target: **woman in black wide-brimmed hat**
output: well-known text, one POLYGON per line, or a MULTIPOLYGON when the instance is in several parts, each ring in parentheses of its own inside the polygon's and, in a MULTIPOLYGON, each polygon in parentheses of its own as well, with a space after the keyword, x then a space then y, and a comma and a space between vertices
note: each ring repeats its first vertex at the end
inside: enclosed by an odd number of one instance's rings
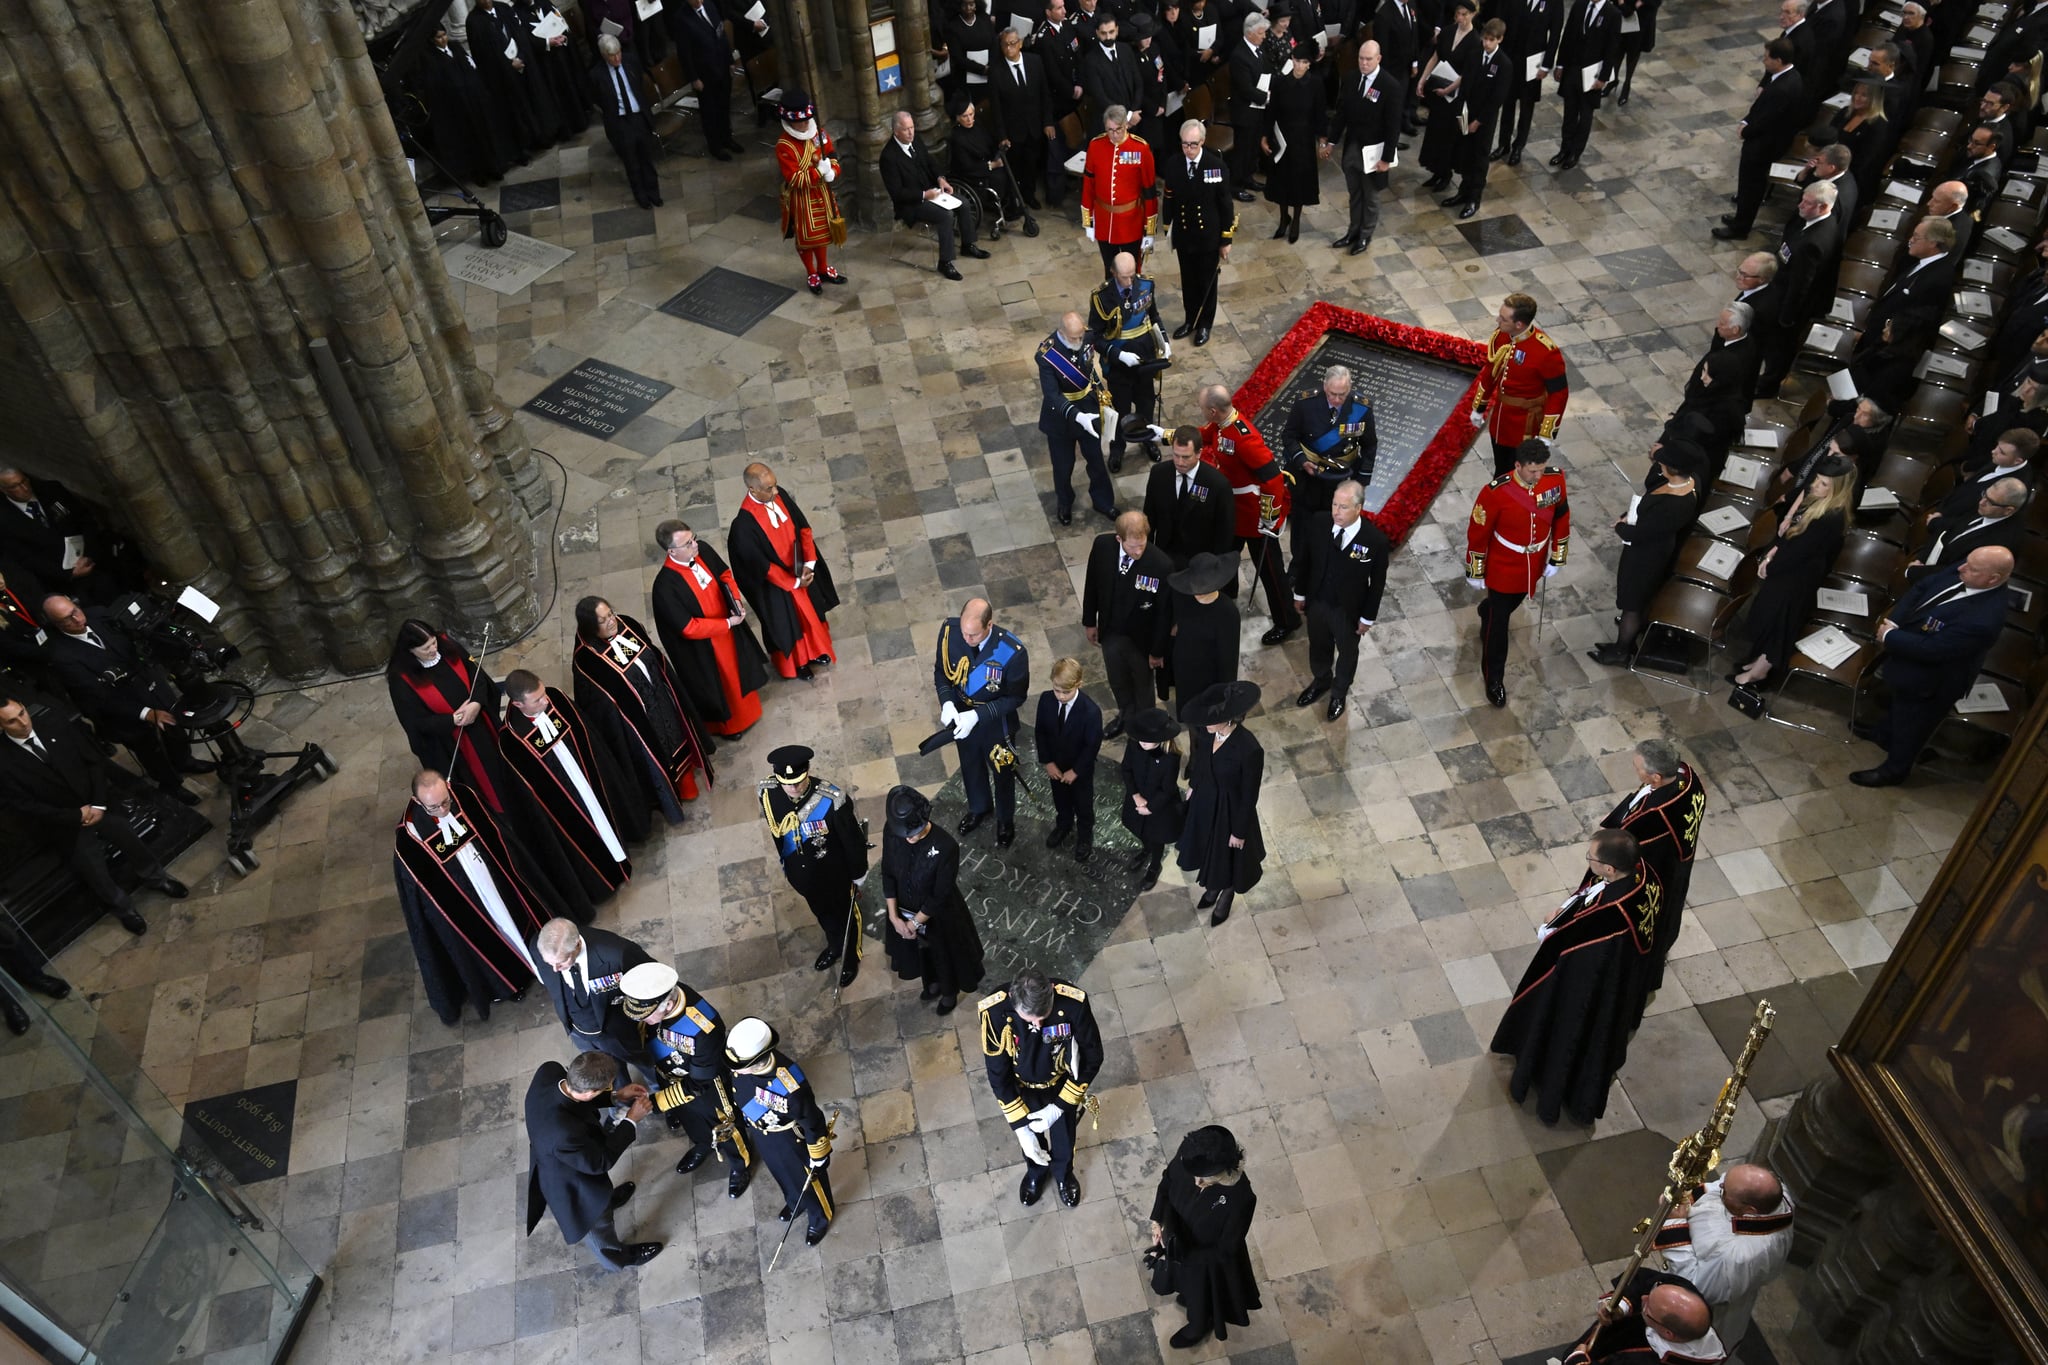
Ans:
POLYGON ((1118 769, 1127 789, 1120 813, 1121 822, 1144 846, 1131 860, 1132 869, 1144 869, 1138 891, 1147 891, 1158 882, 1166 846, 1178 840, 1185 820, 1185 805, 1178 786, 1181 756, 1175 741, 1181 727, 1162 708, 1154 707, 1136 713, 1127 726, 1127 746, 1118 769))
POLYGON ((1260 880, 1265 852, 1256 805, 1263 773, 1263 748, 1241 721, 1261 698, 1258 684, 1240 680, 1217 684, 1181 706, 1181 720, 1192 729, 1186 821, 1178 844, 1180 868, 1193 873, 1204 893, 1196 908, 1212 910, 1211 925, 1222 924, 1229 916, 1234 896, 1252 889, 1260 880))
POLYGON ((944 1015, 955 1009, 958 995, 976 988, 984 975, 984 949, 968 907, 958 887, 959 846, 953 836, 931 822, 929 801, 912 787, 899 785, 889 792, 881 869, 889 932, 884 936, 888 961, 901 979, 923 979, 922 1000, 937 1000, 937 1013, 944 1015))
POLYGON ((1150 1216, 1153 1244, 1166 1248, 1173 1262, 1173 1291, 1188 1314, 1188 1324, 1170 1338, 1170 1346, 1183 1349, 1195 1347, 1212 1332, 1223 1341, 1229 1326, 1248 1326, 1250 1312, 1262 1306, 1246 1242, 1257 1199, 1243 1172, 1244 1155, 1231 1131, 1219 1125, 1208 1125, 1187 1135, 1162 1175, 1150 1216))
POLYGON ((1214 684, 1235 680, 1239 672, 1241 620, 1237 604, 1222 593, 1237 577, 1238 556, 1202 552, 1194 555, 1185 568, 1168 576, 1172 613, 1171 676, 1175 697, 1182 699, 1196 698, 1214 684))

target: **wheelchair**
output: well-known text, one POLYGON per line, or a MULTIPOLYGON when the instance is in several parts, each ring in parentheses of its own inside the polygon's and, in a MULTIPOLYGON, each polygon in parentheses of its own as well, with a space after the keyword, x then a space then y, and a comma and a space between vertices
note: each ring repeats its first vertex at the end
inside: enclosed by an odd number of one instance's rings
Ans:
POLYGON ((990 179, 954 177, 970 194, 980 213, 980 235, 990 239, 999 239, 1010 225, 1019 225, 1026 236, 1038 236, 1038 223, 1025 206, 1016 180, 1005 159, 1003 166, 990 174, 990 179))

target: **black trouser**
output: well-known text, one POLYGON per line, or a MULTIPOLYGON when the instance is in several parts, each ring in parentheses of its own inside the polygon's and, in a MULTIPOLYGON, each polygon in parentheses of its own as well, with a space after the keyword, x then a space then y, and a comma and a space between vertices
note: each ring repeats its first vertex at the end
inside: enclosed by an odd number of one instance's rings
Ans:
POLYGON ((809 1169, 807 1146, 794 1126, 780 1131, 759 1131, 757 1145, 764 1163, 772 1173, 794 1215, 808 1214, 807 1231, 821 1234, 835 1216, 828 1172, 821 1168, 814 1172, 809 1169))
POLYGON ((1478 132, 1464 134, 1460 142, 1457 160, 1457 199, 1476 208, 1482 203, 1490 167, 1495 119, 1484 122, 1478 132))
POLYGON ((604 120, 607 139, 623 165, 635 201, 647 206, 661 196, 654 160, 655 145, 647 115, 643 112, 623 117, 611 117, 604 120))
POLYGON ((1176 245, 1175 250, 1180 268, 1186 323, 1193 328, 1213 328, 1216 309, 1220 266, 1220 246, 1213 244, 1183 247, 1176 245))
POLYGON ((1887 749, 1886 758, 1877 768, 1886 776, 1902 778, 1911 772, 1927 742, 1953 705, 1953 700, 1936 697, 1919 697, 1893 692, 1888 714, 1873 725, 1879 740, 1887 749))
POLYGON ((1744 233, 1751 228, 1757 213, 1770 188, 1769 169, 1773 159, 1759 139, 1743 140, 1738 158, 1736 199, 1731 230, 1744 233))
POLYGON ((1114 275, 1114 260, 1117 254, 1128 252, 1136 262, 1143 262, 1142 238, 1124 242, 1097 241, 1102 260, 1105 281, 1114 275))
POLYGON ((1482 640, 1482 675, 1487 684, 1502 684, 1509 647, 1510 617, 1526 598, 1526 594, 1502 592, 1489 588, 1478 608, 1482 640))
POLYGON ((921 200, 908 208, 908 221, 924 223, 933 227, 938 241, 939 265, 944 266, 956 260, 958 250, 974 248, 980 210, 971 196, 961 197, 961 205, 958 209, 949 211, 928 200, 921 200))
POLYGON ((973 731, 964 739, 955 741, 961 766, 961 775, 970 813, 986 815, 993 808, 999 828, 1011 826, 1014 822, 1016 780, 1014 770, 1007 770, 993 779, 993 794, 991 793, 990 750, 1008 737, 991 714, 983 712, 973 731))
POLYGON ((1137 641, 1102 629, 1098 633, 1107 679, 1118 709, 1118 719, 1127 724, 1141 711, 1152 706, 1155 701, 1150 661, 1145 647, 1137 641))
POLYGON ((1037 197, 1037 189, 1046 176, 1048 143, 1041 135, 1029 132, 1013 141, 1005 154, 1027 208, 1037 197))
POLYGON ((1302 623, 1300 614, 1294 606, 1283 563, 1284 556, 1276 536, 1255 534, 1238 538, 1239 549, 1255 566, 1260 584, 1269 600, 1269 607, 1275 626, 1289 630, 1298 629, 1302 623))
POLYGON ((1304 540, 1310 533, 1328 535, 1328 529, 1324 522, 1330 513, 1337 483, 1312 473, 1305 462, 1295 465, 1291 512, 1288 520, 1290 552, 1298 564, 1304 540))
POLYGON ((80 830, 67 858, 70 868, 101 904, 119 914, 134 914, 132 899, 113 878, 108 862, 106 845, 110 843, 121 852, 139 880, 161 879, 168 876, 163 866, 121 814, 108 808, 94 826, 80 830))
POLYGON ((1774 397, 1787 374, 1810 321, 1802 315, 1793 326, 1773 327, 1763 334, 1760 348, 1762 360, 1755 393, 1756 398, 1774 397))
POLYGON ((709 149, 715 154, 737 145, 731 131, 731 75, 722 65, 711 77, 703 81, 703 89, 698 92, 700 119, 709 149))
POLYGON ((1493 460, 1493 476, 1496 478, 1511 471, 1522 443, 1505 444, 1489 434, 1493 460))
POLYGON ((1078 460, 1086 465, 1091 505, 1097 510, 1113 516, 1115 511, 1115 489, 1108 473, 1099 438, 1064 427, 1060 432, 1046 434, 1046 442, 1054 480, 1057 510, 1061 516, 1070 515, 1075 501, 1072 479, 1074 465, 1078 460))
MULTIPOLYGON (((1076 1109, 1065 1112, 1040 1135, 1050 1155, 1050 1163, 1046 1170, 1047 1176, 1055 1181, 1071 1171, 1080 1110, 1076 1109)), ((1019 1086, 1019 1098, 1032 1114, 1055 1101, 1060 1087, 1056 1085, 1041 1089, 1019 1086)))
POLYGON ((1360 643, 1356 619, 1331 604, 1313 601, 1306 606, 1308 654, 1313 683, 1327 687, 1339 697, 1347 694, 1355 675, 1360 643))
MULTIPOLYGON (((1339 152, 1343 161, 1343 175, 1348 197, 1349 217, 1347 235, 1355 242, 1368 242, 1376 231, 1379 215, 1377 196, 1385 178, 1383 173, 1365 171, 1362 159, 1363 145, 1346 140, 1339 152)), ((1387 151, 1383 149, 1380 160, 1388 160, 1387 151)))
POLYGON ((1600 93, 1588 90, 1577 92, 1567 90, 1563 96, 1563 113, 1560 154, 1567 160, 1575 160, 1582 156, 1588 143, 1595 113, 1601 98, 1600 93))
POLYGON ((1111 444, 1111 457, 1120 460, 1128 440, 1126 433, 1132 431, 1141 433, 1136 439, 1143 441, 1151 439, 1144 429, 1156 420, 1157 375, 1140 373, 1111 359, 1103 368, 1113 405, 1121 417, 1111 444))
POLYGON ((181 786, 183 778, 182 766, 192 759, 191 743, 175 725, 160 727, 149 721, 130 718, 116 723, 103 720, 96 720, 96 728, 108 738, 125 745, 152 780, 164 787, 181 786))
POLYGON ((627 1252, 615 1225, 615 1211, 608 1208, 593 1224, 582 1240, 582 1244, 588 1247, 606 1269, 616 1270, 625 1268, 627 1252))
POLYGON ((1250 191, 1256 178, 1261 159, 1260 140, 1262 131, 1260 125, 1241 126, 1233 123, 1233 144, 1225 156, 1233 192, 1250 191))
MULTIPOLYGON (((859 939, 858 929, 850 930, 849 920, 854 916, 854 890, 849 879, 830 881, 819 875, 800 876, 789 874, 785 867, 786 879, 803 898, 825 936, 827 947, 837 950, 847 950, 849 937, 859 939)), ((806 856, 800 852, 794 857, 801 859, 806 856)), ((858 949, 856 945, 851 950, 857 955, 858 949)))
POLYGON ((1095 824, 1094 798, 1093 794, 1094 772, 1092 768, 1078 772, 1074 782, 1068 783, 1056 778, 1049 779, 1055 813, 1055 828, 1075 828, 1081 843, 1092 844, 1095 824))
POLYGON ((1071 153, 1058 133, 1055 124, 1055 133, 1044 142, 1043 175, 1046 192, 1046 205, 1051 208, 1060 207, 1064 202, 1068 174, 1065 164, 1071 153))
POLYGON ((1532 129, 1534 112, 1542 93, 1542 81, 1519 83, 1510 93, 1500 121, 1499 146, 1515 151, 1525 147, 1532 129))

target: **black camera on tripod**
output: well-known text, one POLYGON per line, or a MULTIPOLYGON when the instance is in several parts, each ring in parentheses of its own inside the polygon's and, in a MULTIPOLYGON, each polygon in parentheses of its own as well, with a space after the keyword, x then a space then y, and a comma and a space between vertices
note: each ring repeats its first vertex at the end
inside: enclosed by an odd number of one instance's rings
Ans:
POLYGON ((121 595, 110 605, 111 614, 123 625, 143 658, 161 668, 183 693, 204 683, 242 657, 239 648, 219 637, 209 626, 194 626, 181 619, 182 603, 139 592, 121 595))

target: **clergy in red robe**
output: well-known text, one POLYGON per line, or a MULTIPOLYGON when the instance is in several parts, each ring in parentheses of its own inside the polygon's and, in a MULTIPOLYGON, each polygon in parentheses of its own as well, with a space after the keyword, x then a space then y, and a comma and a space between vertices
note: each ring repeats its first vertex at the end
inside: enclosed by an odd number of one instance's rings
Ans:
POLYGON ((568 696, 545 686, 535 673, 519 668, 508 675, 503 687, 511 703, 501 734, 502 750, 509 766, 545 812, 568 853, 584 890, 595 904, 608 899, 631 875, 631 863, 624 846, 624 835, 613 814, 614 790, 625 785, 609 752, 600 748, 568 696))
POLYGON ((765 463, 750 464, 744 472, 747 493, 729 531, 728 545, 733 575, 757 619, 774 668, 781 677, 812 681, 814 665, 837 661, 825 616, 839 603, 829 569, 820 559, 812 528, 791 495, 779 487, 773 471, 765 463))
POLYGON ((683 521, 670 520, 657 527, 656 540, 665 557, 651 590, 657 630, 687 699, 712 733, 723 736, 738 736, 761 718, 759 689, 767 680, 767 658, 747 619, 747 607, 728 567, 683 521))
POLYGON ((681 803, 698 797, 697 772, 702 771, 708 784, 715 776, 708 757, 713 744, 702 735, 663 651, 653 644, 642 624, 615 612, 607 600, 592 595, 576 603, 577 641, 573 658, 577 700, 601 741, 609 745, 624 763, 644 836, 647 810, 658 806, 671 825, 685 819, 681 803))
POLYGON ((537 976, 530 942, 551 916, 528 865, 472 787, 447 782, 439 772, 426 770, 414 777, 411 799, 395 833, 394 875, 399 901, 430 1005, 446 1025, 459 1024, 464 1003, 471 1003, 485 1020, 494 1001, 517 1000, 537 976))

